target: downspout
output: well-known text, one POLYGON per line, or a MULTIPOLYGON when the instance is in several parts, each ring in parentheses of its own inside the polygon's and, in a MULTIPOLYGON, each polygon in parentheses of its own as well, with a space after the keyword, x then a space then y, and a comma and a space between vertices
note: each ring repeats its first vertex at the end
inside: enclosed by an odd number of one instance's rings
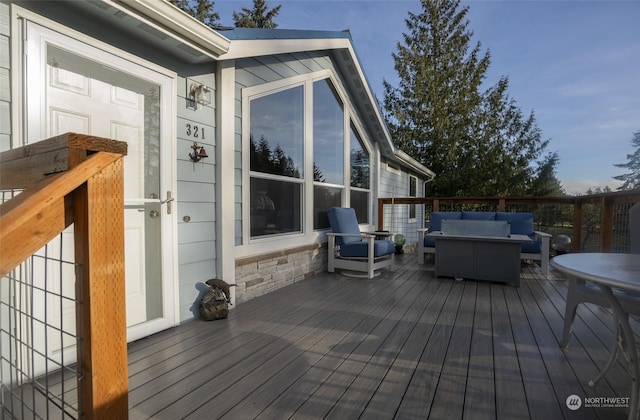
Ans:
MULTIPOLYGON (((424 181, 423 182, 423 197, 426 197, 426 184, 427 184, 433 181, 435 177, 435 175, 431 175, 430 178, 429 178, 424 181)), ((422 218, 421 223, 421 228, 425 228, 426 226, 425 222, 426 214, 426 205, 425 207, 425 211, 422 218)))

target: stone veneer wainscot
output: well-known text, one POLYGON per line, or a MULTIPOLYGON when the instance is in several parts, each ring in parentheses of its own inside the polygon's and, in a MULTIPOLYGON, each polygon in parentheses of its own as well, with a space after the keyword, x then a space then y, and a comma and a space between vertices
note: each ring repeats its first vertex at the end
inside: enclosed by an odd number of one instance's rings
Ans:
POLYGON ((237 259, 235 263, 236 268, 235 289, 236 304, 241 303, 312 276, 327 270, 327 244, 313 244, 307 246, 299 247, 237 259))

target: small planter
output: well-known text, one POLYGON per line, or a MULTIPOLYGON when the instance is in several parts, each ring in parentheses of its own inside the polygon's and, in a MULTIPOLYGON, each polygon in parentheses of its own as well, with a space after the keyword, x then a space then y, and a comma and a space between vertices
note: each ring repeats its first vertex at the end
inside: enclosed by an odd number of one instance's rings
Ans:
POLYGON ((400 234, 398 234, 394 235, 395 250, 395 254, 402 254, 403 252, 403 247, 406 242, 406 239, 404 235, 400 234))

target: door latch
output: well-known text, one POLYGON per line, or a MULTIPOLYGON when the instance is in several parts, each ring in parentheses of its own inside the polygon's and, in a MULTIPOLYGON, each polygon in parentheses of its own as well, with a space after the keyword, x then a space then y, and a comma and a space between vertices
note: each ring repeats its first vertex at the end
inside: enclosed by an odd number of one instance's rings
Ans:
POLYGON ((172 206, 171 202, 175 200, 176 199, 172 197, 172 195, 171 191, 167 191, 167 198, 159 203, 162 205, 163 204, 167 204, 167 214, 171 214, 172 210, 172 206))

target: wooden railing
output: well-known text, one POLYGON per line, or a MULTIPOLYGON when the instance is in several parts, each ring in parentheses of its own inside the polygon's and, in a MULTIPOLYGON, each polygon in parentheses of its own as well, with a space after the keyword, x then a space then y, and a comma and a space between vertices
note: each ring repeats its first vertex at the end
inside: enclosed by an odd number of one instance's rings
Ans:
POLYGON ((0 190, 24 190, 16 196, 0 206, 0 277, 3 277, 72 224, 74 228, 75 262, 80 268, 81 296, 76 296, 80 306, 76 329, 81 339, 77 350, 82 377, 78 380, 80 414, 86 418, 122 419, 128 417, 128 385, 125 308, 124 255, 124 207, 123 158, 127 151, 127 143, 97 137, 69 133, 0 154, 0 190))
POLYGON ((519 206, 529 206, 534 208, 551 205, 563 205, 571 207, 572 252, 581 252, 582 237, 584 224, 583 209, 585 205, 594 205, 598 207, 600 216, 598 221, 600 234, 599 250, 603 252, 611 252, 614 234, 614 207, 620 204, 640 202, 640 190, 613 192, 581 196, 503 197, 423 197, 419 198, 405 197, 383 198, 378 199, 378 213, 377 230, 384 230, 384 205, 391 205, 412 204, 425 206, 427 219, 430 211, 440 211, 441 207, 465 207, 482 206, 486 209, 491 208, 495 211, 510 211, 507 209, 519 206))

